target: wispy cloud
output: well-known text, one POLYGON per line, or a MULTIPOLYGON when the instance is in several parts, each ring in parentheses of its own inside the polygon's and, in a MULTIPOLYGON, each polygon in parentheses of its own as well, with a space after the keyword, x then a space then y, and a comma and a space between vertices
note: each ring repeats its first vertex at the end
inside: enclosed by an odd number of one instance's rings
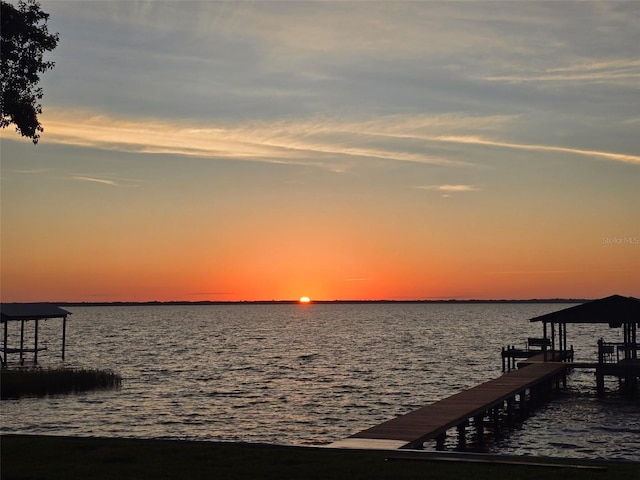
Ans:
MULTIPOLYGON (((312 118, 293 121, 249 122, 244 124, 230 123, 223 125, 196 126, 184 123, 168 123, 157 120, 116 119, 100 115, 81 114, 77 112, 49 113, 47 120, 47 142, 98 148, 107 150, 156 154, 175 154, 179 155, 320 166, 340 171, 339 164, 350 158, 369 159, 458 166, 468 164, 460 160, 427 153, 422 149, 410 148, 402 142, 409 139, 398 132, 397 117, 393 117, 386 122, 346 122, 312 118), (397 142, 372 142, 372 137, 384 136, 397 142)), ((403 123, 408 130, 426 128, 430 123, 419 117, 412 128, 410 119, 405 118, 403 123)), ((434 129, 443 131, 442 123, 453 123, 453 118, 430 121, 434 129)), ((462 118, 458 120, 463 126, 467 121, 479 122, 462 118)))
POLYGON ((557 275, 568 275, 583 274, 588 273, 588 271, 568 270, 513 270, 509 271, 490 271, 485 274, 492 275, 520 276, 557 275))
POLYGON ((97 178, 88 177, 84 176, 72 176, 71 178, 75 180, 86 182, 92 182, 109 185, 113 186, 117 186, 116 182, 109 180, 97 178))
POLYGON ((435 185, 419 186, 415 188, 421 189, 452 193, 463 192, 478 191, 482 189, 473 185, 457 184, 444 184, 442 185, 435 185))
POLYGON ((44 168, 34 168, 32 169, 13 169, 6 171, 6 173, 10 173, 22 175, 34 175, 46 173, 50 171, 50 169, 44 168))
POLYGON ((235 293, 233 292, 218 292, 215 291, 211 292, 194 292, 188 293, 188 295, 197 296, 217 296, 232 295, 235 293))
POLYGON ((70 179, 77 181, 84 182, 97 183, 116 187, 127 186, 136 186, 139 182, 135 180, 127 179, 117 179, 103 178, 94 176, 84 175, 79 174, 77 175, 71 175, 70 179))
POLYGON ((438 141, 456 143, 462 143, 506 148, 523 150, 536 151, 565 153, 607 159, 627 163, 640 164, 640 156, 628 154, 575 148, 550 145, 520 144, 494 140, 476 136, 440 136, 432 139, 438 141))
MULTIPOLYGON (((640 165, 640 155, 550 145, 526 144, 493 139, 487 135, 467 134, 463 132, 499 133, 506 123, 514 120, 514 116, 470 117, 447 115, 430 117, 422 116, 391 116, 362 121, 319 118, 312 118, 286 121, 233 123, 199 126, 180 122, 168 123, 157 120, 123 119, 72 112, 55 112, 47 115, 47 142, 98 148, 115 151, 157 154, 169 154, 315 166, 343 172, 350 159, 367 159, 451 166, 467 166, 472 164, 464 160, 464 152, 439 152, 437 145, 470 145, 543 152, 571 154, 640 165)), ((115 182, 111 179, 95 179, 104 183, 115 182)))
POLYGON ((622 59, 613 61, 585 63, 547 69, 540 71, 533 71, 510 74, 487 76, 485 80, 515 83, 542 82, 589 82, 626 83, 636 85, 640 76, 640 61, 636 59, 622 59))

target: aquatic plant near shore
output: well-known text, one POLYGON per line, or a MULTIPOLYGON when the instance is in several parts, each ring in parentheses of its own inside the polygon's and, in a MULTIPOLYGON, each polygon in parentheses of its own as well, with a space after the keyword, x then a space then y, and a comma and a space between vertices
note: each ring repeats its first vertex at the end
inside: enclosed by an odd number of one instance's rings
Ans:
POLYGON ((68 368, 48 369, 33 368, 31 369, 3 369, 0 374, 0 397, 4 399, 28 396, 42 396, 72 393, 91 390, 119 388, 123 379, 115 372, 93 369, 72 369, 68 368))

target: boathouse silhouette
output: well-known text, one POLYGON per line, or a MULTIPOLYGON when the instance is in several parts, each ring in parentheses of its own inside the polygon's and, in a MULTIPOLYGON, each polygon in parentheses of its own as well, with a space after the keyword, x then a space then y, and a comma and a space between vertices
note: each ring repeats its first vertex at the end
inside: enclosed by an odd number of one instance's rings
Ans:
MULTIPOLYGON (((637 332, 640 325, 640 299, 618 295, 614 295, 578 305, 530 319, 530 322, 543 322, 543 337, 540 343, 544 354, 544 361, 569 361, 573 359, 572 349, 567 348, 567 324, 607 324, 612 328, 623 328, 623 342, 607 342, 602 338, 598 340, 598 362, 573 363, 573 367, 595 368, 597 388, 600 392, 604 390, 604 376, 616 376, 626 382, 628 386, 634 386, 640 376, 640 362, 638 358, 638 346, 637 332)), ((529 339, 530 346, 534 339, 529 339)))
POLYGON ((39 321, 44 320, 62 318, 62 338, 61 357, 63 361, 65 357, 66 331, 66 322, 69 312, 55 305, 47 303, 8 303, 0 305, 0 322, 3 328, 3 341, 0 347, 2 354, 1 360, 2 368, 6 368, 8 364, 8 354, 19 354, 19 361, 21 365, 24 364, 26 353, 33 353, 33 364, 37 364, 39 352, 47 349, 39 345, 39 321), (20 328, 20 336, 19 345, 11 347, 8 344, 8 327, 10 322, 19 322, 20 328), (26 322, 34 321, 33 347, 29 347, 25 346, 25 328, 26 322))

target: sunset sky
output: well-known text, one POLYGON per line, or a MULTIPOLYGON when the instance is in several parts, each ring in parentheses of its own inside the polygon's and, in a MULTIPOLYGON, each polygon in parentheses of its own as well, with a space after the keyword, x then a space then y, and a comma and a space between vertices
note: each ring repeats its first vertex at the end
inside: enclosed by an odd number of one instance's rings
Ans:
POLYGON ((36 147, 9 127, 1 131, 1 301, 279 300, 284 299, 462 299, 595 298, 613 294, 640 295, 640 2, 459 2, 85 1, 43 0, 51 32, 60 32, 60 44, 49 57, 57 66, 42 76, 44 133, 36 147))

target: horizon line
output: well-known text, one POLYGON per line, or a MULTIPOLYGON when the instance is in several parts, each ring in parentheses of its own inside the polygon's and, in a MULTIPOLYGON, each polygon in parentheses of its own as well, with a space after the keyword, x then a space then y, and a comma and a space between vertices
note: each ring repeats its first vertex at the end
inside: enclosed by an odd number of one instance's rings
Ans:
MULTIPOLYGON (((416 303, 582 303, 594 300, 593 298, 571 298, 556 297, 552 298, 488 299, 459 299, 455 298, 449 299, 393 299, 359 300, 355 299, 341 300, 337 299, 331 300, 312 300, 302 305, 317 304, 379 304, 384 303, 388 304, 397 303, 401 304, 416 303)), ((142 301, 65 301, 55 302, 51 301, 35 302, 1 302, 5 304, 11 303, 18 304, 41 303, 52 304, 64 306, 114 306, 177 305, 215 305, 264 304, 301 304, 300 300, 288 299, 290 300, 238 300, 234 301, 212 300, 172 300, 162 301, 158 300, 142 301)))

